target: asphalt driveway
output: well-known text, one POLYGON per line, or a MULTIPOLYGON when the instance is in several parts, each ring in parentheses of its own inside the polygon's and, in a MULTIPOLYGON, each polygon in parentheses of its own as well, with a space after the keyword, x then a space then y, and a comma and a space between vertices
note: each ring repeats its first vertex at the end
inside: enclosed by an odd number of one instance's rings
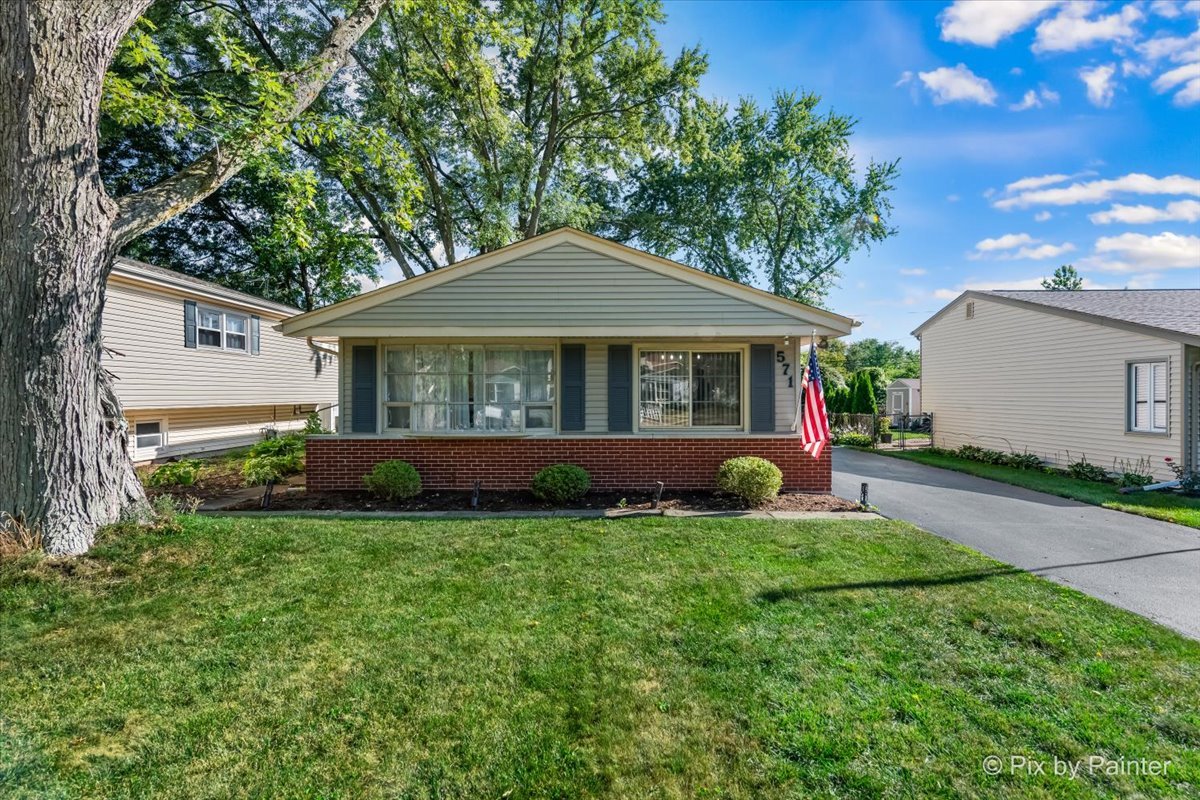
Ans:
POLYGON ((1200 640, 1200 530, 1123 513, 951 471, 850 449, 835 448, 833 454, 833 494, 857 501, 861 483, 869 482, 869 501, 886 516, 906 520, 926 530, 1144 616, 1200 640))

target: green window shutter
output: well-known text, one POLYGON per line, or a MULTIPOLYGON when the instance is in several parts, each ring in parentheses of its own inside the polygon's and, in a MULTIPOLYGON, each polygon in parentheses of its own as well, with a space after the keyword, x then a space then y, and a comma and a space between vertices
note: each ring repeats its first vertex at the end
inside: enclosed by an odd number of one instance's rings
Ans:
POLYGON ((561 431, 580 431, 585 429, 585 368, 586 346, 582 344, 563 344, 561 348, 561 431))
POLYGON ((351 409, 352 433, 375 433, 377 429, 378 402, 377 393, 377 347, 356 345, 352 349, 351 374, 351 409))
POLYGON ((197 348, 197 302, 190 300, 184 300, 184 330, 185 338, 184 340, 185 348, 197 348))
POLYGON ((608 345, 608 431, 613 432, 625 432, 632 431, 633 409, 633 358, 632 345, 608 345))
POLYGON ((752 432, 773 432, 775 428, 775 375, 774 344, 751 344, 750 349, 750 428, 752 432))
POLYGON ((260 355, 260 317, 256 315, 252 315, 250 319, 250 339, 251 355, 260 355))

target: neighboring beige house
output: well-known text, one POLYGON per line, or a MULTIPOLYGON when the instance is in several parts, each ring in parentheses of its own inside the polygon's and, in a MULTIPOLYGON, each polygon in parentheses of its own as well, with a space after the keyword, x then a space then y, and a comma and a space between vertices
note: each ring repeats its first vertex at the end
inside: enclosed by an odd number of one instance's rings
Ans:
MULTIPOLYGON (((886 387, 886 413, 895 418, 918 415, 922 413, 921 400, 920 379, 912 379, 902 378, 895 380, 886 387)), ((899 424, 898 418, 894 423, 899 424)))
POLYGON ((105 366, 115 375, 117 392, 128 420, 130 455, 138 462, 223 450, 255 443, 270 429, 285 431, 302 427, 309 412, 318 411, 329 428, 336 418, 338 364, 336 345, 283 337, 274 327, 299 310, 148 264, 118 257, 109 280, 101 330, 106 351, 105 366))
POLYGON ((659 480, 674 488, 711 487, 719 463, 734 455, 759 455, 778 463, 787 489, 828 492, 831 475, 827 447, 819 462, 802 450, 795 427, 804 349, 813 338, 846 336, 855 323, 849 318, 780 297, 566 227, 285 321, 282 330, 291 337, 338 337, 342 354, 339 436, 310 438, 307 456, 309 489, 357 489, 375 462, 399 457, 417 466, 427 487, 470 488, 477 479, 490 488, 525 488, 537 468, 560 462, 579 464, 591 471, 594 486, 608 490, 650 488, 659 480))
POLYGON ((934 445, 951 448, 966 444, 1008 451, 1029 451, 1058 466, 1082 459, 1107 469, 1142 461, 1156 477, 1172 476, 1163 458, 1169 457, 1196 470, 1200 454, 1200 289, 1186 290, 967 291, 913 331, 921 341, 923 410, 934 414, 934 445))

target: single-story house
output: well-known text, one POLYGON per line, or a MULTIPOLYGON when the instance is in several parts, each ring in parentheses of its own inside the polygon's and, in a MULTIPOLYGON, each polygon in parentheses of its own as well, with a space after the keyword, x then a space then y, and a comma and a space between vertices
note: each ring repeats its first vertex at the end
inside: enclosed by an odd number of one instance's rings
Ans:
POLYGON ((1166 457, 1196 470, 1200 460, 1200 290, 966 291, 915 330, 921 345, 922 407, 934 415, 933 444, 951 448, 967 444, 1006 451, 1029 451, 1058 466, 1082 460, 1110 470, 1141 464, 1140 471, 1169 479, 1166 457))
POLYGON ((330 428, 337 413, 337 344, 285 337, 274 327, 300 310, 172 271, 122 257, 116 259, 107 286, 102 328, 106 367, 116 378, 115 386, 129 427, 128 446, 135 463, 230 449, 255 443, 269 431, 280 432, 302 428, 308 414, 316 410, 330 428))
POLYGON ((893 417, 894 422, 898 424, 904 416, 915 416, 921 414, 921 400, 920 379, 899 378, 893 381, 886 388, 886 413, 893 417))
POLYGON ((341 354, 340 428, 336 435, 309 437, 306 483, 311 490, 360 490, 363 476, 380 460, 403 459, 416 466, 427 488, 470 488, 477 479, 488 489, 526 489, 535 471, 553 463, 574 463, 588 470, 600 490, 645 489, 662 480, 669 488, 709 488, 721 461, 734 456, 766 457, 782 468, 785 489, 827 493, 832 486, 828 447, 818 462, 802 450, 795 427, 804 346, 814 338, 846 336, 855 323, 851 319, 734 282, 570 228, 563 228, 283 321, 282 332, 291 337, 337 337, 341 354))

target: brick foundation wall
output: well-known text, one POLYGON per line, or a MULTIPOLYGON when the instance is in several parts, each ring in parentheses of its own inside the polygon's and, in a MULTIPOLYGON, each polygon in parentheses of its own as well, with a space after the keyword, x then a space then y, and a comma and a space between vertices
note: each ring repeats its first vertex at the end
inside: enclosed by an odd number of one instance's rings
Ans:
POLYGON ((720 463, 735 456, 756 456, 769 459, 783 471, 785 490, 824 493, 831 492, 831 449, 827 447, 818 461, 802 450, 797 436, 697 437, 644 437, 468 438, 395 438, 313 437, 307 441, 306 488, 315 491, 362 490, 362 478, 380 460, 403 459, 418 469, 425 488, 470 489, 474 480, 481 480, 485 489, 527 489, 535 472, 556 462, 580 465, 591 474, 594 489, 618 491, 650 488, 661 479, 668 489, 711 489, 720 463))

